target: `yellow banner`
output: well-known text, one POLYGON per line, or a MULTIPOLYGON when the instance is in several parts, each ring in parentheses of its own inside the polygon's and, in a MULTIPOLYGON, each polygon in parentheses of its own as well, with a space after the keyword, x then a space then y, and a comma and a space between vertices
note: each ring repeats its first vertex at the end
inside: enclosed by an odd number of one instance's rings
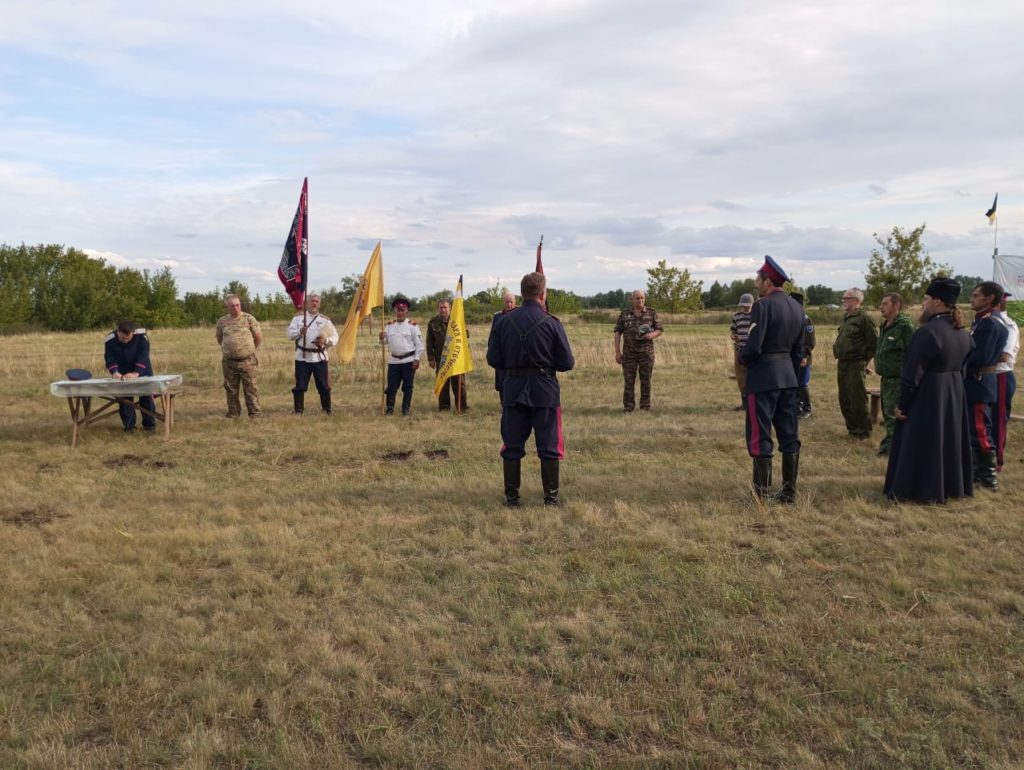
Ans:
POLYGON ((450 377, 473 371, 473 365, 469 347, 465 319, 462 276, 460 276, 456 291, 456 295, 450 313, 442 355, 437 367, 434 389, 435 396, 439 396, 443 386, 450 377))
POLYGON ((384 303, 384 295, 381 250, 381 243, 378 242, 367 265, 350 307, 345 325, 340 335, 339 342, 336 348, 340 361, 344 363, 350 362, 354 356, 359 325, 370 315, 373 308, 382 307, 384 303))

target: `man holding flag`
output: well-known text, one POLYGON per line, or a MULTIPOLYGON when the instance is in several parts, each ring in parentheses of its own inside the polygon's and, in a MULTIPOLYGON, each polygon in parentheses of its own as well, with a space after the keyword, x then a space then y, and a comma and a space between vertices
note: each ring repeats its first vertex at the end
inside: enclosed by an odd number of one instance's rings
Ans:
MULTIPOLYGON (((435 393, 438 397, 438 411, 447 411, 451 409, 451 393, 455 394, 457 413, 465 412, 468 408, 466 396, 464 373, 452 373, 452 366, 458 362, 448 360, 453 352, 459 354, 464 350, 468 360, 468 330, 465 325, 462 292, 462 280, 461 275, 455 302, 459 309, 462 318, 453 315, 450 301, 444 298, 438 302, 438 314, 428 322, 426 346, 428 361, 431 368, 436 370, 435 393), (449 372, 443 378, 442 372, 449 372)), ((469 359, 468 368, 461 371, 470 371, 473 363, 469 359)))
POLYGON ((328 415, 332 413, 331 392, 328 365, 328 351, 338 343, 338 334, 330 319, 319 314, 321 300, 319 294, 307 295, 304 312, 291 320, 286 336, 295 343, 295 385, 293 391, 294 414, 302 414, 304 410, 304 397, 311 376, 313 377, 320 399, 323 412, 328 415))

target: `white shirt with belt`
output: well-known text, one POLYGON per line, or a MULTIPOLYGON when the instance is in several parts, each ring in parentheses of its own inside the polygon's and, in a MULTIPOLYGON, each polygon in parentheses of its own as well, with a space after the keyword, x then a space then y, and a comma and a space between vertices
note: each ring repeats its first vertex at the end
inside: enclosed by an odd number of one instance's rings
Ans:
POLYGON ((339 338, 338 333, 330 319, 320 315, 306 315, 296 315, 290 323, 287 333, 288 339, 298 342, 295 352, 295 360, 311 363, 319 362, 328 360, 328 349, 334 347, 337 343, 339 338), (326 342, 324 349, 319 351, 316 347, 315 340, 322 335, 326 342), (304 321, 308 327, 304 336, 301 331, 304 321))
POLYGON ((407 319, 403 321, 393 321, 386 324, 383 331, 385 344, 389 347, 389 354, 388 364, 404 364, 420 360, 425 349, 420 330, 417 325, 407 319))

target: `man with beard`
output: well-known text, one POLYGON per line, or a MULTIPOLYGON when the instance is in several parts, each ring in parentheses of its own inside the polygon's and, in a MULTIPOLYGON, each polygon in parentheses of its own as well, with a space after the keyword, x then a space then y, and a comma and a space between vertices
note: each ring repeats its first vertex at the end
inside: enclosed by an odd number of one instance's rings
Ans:
POLYGON ((962 371, 963 364, 972 347, 971 337, 963 328, 963 319, 956 305, 961 286, 949 278, 937 278, 931 282, 924 296, 922 325, 914 332, 903 358, 899 400, 894 413, 896 423, 883 491, 892 500, 925 503, 943 503, 949 498, 970 497, 973 493, 969 424, 962 371))
POLYGON ((975 483, 994 491, 998 488, 996 473, 997 458, 993 424, 993 416, 998 404, 997 380, 995 367, 999 362, 1008 338, 1008 329, 992 315, 998 308, 1004 292, 998 283, 987 281, 977 285, 971 294, 970 304, 976 315, 971 326, 971 335, 975 345, 965 361, 965 392, 970 410, 970 431, 975 483))

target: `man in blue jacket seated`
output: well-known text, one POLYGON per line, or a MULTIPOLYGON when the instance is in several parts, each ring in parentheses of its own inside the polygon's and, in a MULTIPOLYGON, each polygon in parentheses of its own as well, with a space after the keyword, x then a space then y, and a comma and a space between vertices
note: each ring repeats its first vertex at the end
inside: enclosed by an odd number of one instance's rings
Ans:
MULTIPOLYGON (((124 320, 119 323, 117 328, 106 337, 104 355, 106 368, 114 380, 125 380, 154 375, 150 359, 150 345, 144 328, 137 328, 133 322, 124 320)), ((141 396, 138 404, 144 409, 142 421, 144 430, 151 432, 155 431, 155 404, 152 396, 141 396)), ((121 402, 119 406, 119 414, 126 433, 134 432, 136 425, 135 407, 130 403, 121 402)))
POLYGON ((503 370, 501 435, 506 506, 519 507, 520 463, 525 453, 525 443, 531 432, 535 432, 537 453, 540 458, 544 503, 550 506, 558 506, 559 482, 559 462, 564 456, 559 384, 555 373, 573 369, 574 358, 564 329, 558 319, 545 311, 546 281, 544 274, 533 272, 524 276, 521 282, 522 306, 494 319, 488 342, 487 361, 491 367, 503 370))

